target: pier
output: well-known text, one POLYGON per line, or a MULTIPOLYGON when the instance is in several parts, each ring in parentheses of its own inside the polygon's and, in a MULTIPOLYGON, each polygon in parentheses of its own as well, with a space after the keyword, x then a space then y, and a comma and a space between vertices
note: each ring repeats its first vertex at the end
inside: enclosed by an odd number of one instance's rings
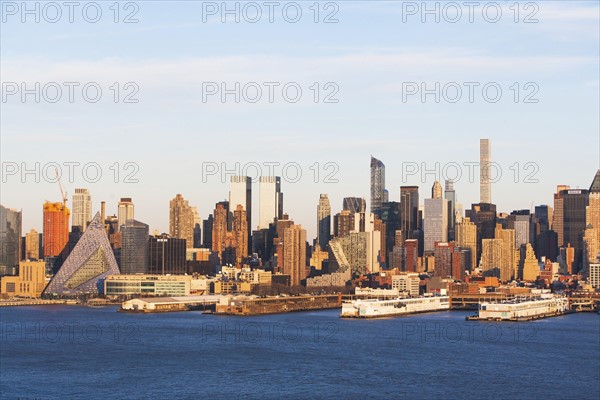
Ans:
POLYGON ((340 308, 342 299, 341 293, 336 295, 294 296, 284 296, 264 298, 232 297, 217 304, 216 309, 216 314, 227 315, 255 315, 270 314, 290 312, 340 308))

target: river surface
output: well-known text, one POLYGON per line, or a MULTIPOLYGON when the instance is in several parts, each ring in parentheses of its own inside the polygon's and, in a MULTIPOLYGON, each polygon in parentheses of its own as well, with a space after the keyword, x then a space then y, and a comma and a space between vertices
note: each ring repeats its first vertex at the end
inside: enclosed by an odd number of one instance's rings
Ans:
POLYGON ((252 317, 225 317, 192 312, 160 314, 122 314, 113 306, 98 308, 59 305, 52 306, 8 307, 0 309, 0 398, 53 399, 76 398, 95 399, 180 398, 184 399, 219 398, 293 399, 302 398, 358 399, 363 398, 406 399, 599 399, 600 395, 600 315, 582 313, 523 323, 497 323, 464 321, 471 312, 451 311, 373 320, 348 320, 339 318, 339 309, 252 317))

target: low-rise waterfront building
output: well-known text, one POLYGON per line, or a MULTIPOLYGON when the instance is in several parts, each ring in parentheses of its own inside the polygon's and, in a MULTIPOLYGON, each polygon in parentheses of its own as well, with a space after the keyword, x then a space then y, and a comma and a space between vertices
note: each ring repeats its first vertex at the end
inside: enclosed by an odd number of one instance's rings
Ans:
POLYGON ((146 274, 124 275, 109 275, 104 282, 104 293, 108 296, 123 296, 139 294, 145 296, 186 296, 190 295, 191 289, 192 276, 184 275, 150 275, 146 274))

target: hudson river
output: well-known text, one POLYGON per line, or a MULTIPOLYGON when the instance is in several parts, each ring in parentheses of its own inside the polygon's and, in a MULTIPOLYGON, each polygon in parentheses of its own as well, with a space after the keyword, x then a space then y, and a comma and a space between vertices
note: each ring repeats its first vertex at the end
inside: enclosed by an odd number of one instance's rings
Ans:
POLYGON ((589 312, 524 323, 467 322, 463 319, 472 312, 444 312, 376 320, 343 320, 338 318, 339 309, 252 317, 223 317, 191 312, 140 315, 116 313, 116 307, 90 308, 76 305, 0 308, 1 333, 0 360, 0 397, 5 398, 41 399, 162 398, 254 398, 258 399, 307 398, 358 399, 362 398, 455 399, 473 398, 524 399, 600 399, 600 316, 589 312))

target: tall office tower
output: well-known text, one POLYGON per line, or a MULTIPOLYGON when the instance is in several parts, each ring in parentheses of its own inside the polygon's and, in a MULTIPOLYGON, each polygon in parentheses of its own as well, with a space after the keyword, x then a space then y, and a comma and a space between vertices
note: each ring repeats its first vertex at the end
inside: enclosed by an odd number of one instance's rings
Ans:
POLYGON ((0 275, 9 274, 16 274, 16 267, 18 266, 21 252, 22 212, 2 206, 0 204, 0 275))
POLYGON ((452 273, 452 262, 455 245, 455 243, 439 242, 435 242, 434 247, 434 256, 435 260, 434 263, 435 267, 434 276, 439 277, 446 278, 451 277, 452 273))
POLYGON ((392 252, 396 242, 396 235, 398 231, 404 237, 401 228, 401 216, 400 218, 401 210, 401 203, 397 202, 384 202, 381 208, 376 215, 385 225, 385 240, 382 241, 382 251, 392 252))
POLYGON ((442 187, 439 181, 437 180, 436 180, 433 185, 432 188, 432 194, 431 198, 435 199, 439 199, 442 198, 443 193, 442 191, 442 187))
POLYGON ((384 200, 385 182, 385 166, 383 162, 371 156, 370 171, 370 189, 371 201, 370 206, 371 212, 374 212, 380 208, 384 200))
POLYGON ((195 220, 194 209, 189 204, 187 200, 185 200, 181 194, 177 194, 170 202, 169 225, 169 233, 171 237, 182 239, 186 239, 186 248, 193 248, 194 242, 194 226, 195 220))
MULTIPOLYGON (((102 283, 107 276, 120 273, 116 260, 105 232, 104 225, 101 220, 101 215, 98 211, 65 261, 44 290, 44 294, 74 295, 91 294, 102 294, 102 283)), ((58 203, 63 207, 65 203, 58 203)), ((66 219, 68 225, 68 213, 66 219)))
POLYGON ((448 241, 455 241, 455 234, 456 214, 455 216, 456 208, 456 194, 454 189, 452 180, 445 180, 445 189, 444 196, 448 201, 448 211, 449 215, 448 220, 448 241))
POLYGON ((343 200, 343 210, 348 210, 352 214, 363 212, 366 212, 366 202, 364 198, 360 197, 344 197, 343 200))
POLYGON ((281 178, 274 176, 261 176, 259 183, 259 229, 269 229, 269 224, 274 223, 274 220, 281 218, 283 211, 283 195, 281 192, 281 178))
POLYGON ((400 186, 401 208, 401 224, 405 239, 418 239, 418 235, 415 233, 419 228, 418 218, 419 200, 418 186, 400 186))
POLYGON ((586 229, 584 233, 584 241, 585 245, 584 262, 586 268, 588 269, 591 264, 597 263, 600 256, 600 169, 596 174, 595 178, 589 190, 590 191, 588 205, 586 208, 586 229))
POLYGON ((509 229, 515 229, 515 243, 517 247, 523 244, 529 243, 533 244, 534 240, 532 240, 532 232, 535 236, 535 229, 532 230, 532 217, 530 214, 529 210, 515 210, 508 216, 507 220, 509 229))
POLYGON ((379 254, 377 260, 380 266, 387 267, 387 254, 386 231, 386 224, 375 214, 374 223, 374 227, 373 229, 375 234, 379 233, 379 254))
POLYGON ((249 253, 248 250, 248 235, 247 231, 248 227, 246 219, 246 213, 242 205, 238 204, 234 212, 233 227, 233 232, 235 240, 235 251, 236 255, 235 259, 236 265, 241 266, 243 259, 247 257, 249 253))
POLYGON ((354 228, 354 218, 356 214, 351 213, 349 210, 343 210, 335 216, 334 221, 334 233, 336 237, 341 237, 348 236, 354 228))
POLYGON ((470 271, 472 271, 477 267, 476 263, 477 245, 477 226, 467 217, 462 220, 462 222, 456 225, 456 240, 459 247, 464 248, 470 249, 471 253, 470 267, 470 271))
POLYGON ((294 224, 284 229, 283 238, 283 273, 291 275, 291 285, 300 285, 300 281, 305 280, 307 275, 306 258, 306 230, 300 225, 296 225, 294 224))
POLYGON ((251 220, 252 208, 252 194, 251 190, 252 182, 251 177, 243 176, 232 176, 230 182, 229 203, 231 211, 235 210, 238 205, 242 205, 246 213, 248 242, 251 243, 252 237, 251 238, 252 228, 251 220))
POLYGON ((44 257, 58 257, 61 253, 67 244, 69 239, 69 222, 70 212, 64 203, 60 202, 53 203, 51 202, 45 202, 43 206, 43 214, 44 218, 43 225, 44 257))
POLYGON ((331 239, 331 208, 329 200, 327 194, 320 194, 319 202, 317 208, 317 241, 321 249, 326 249, 330 239, 331 239))
POLYGON ((202 245, 201 247, 205 248, 212 249, 212 243, 213 221, 213 214, 209 214, 206 220, 204 220, 202 226, 202 230, 204 233, 202 237, 202 245))
POLYGON ((501 280, 502 258, 503 239, 483 239, 482 242, 481 265, 483 276, 488 276, 500 278, 501 280))
POLYGON ((494 237, 497 216, 496 213, 496 205, 485 203, 479 204, 472 204, 471 209, 466 211, 466 216, 477 226, 477 250, 474 256, 476 259, 476 265, 478 265, 481 257, 482 241, 484 239, 493 239, 494 237))
POLYGON ((121 259, 120 269, 122 274, 144 274, 148 272, 148 253, 149 231, 149 226, 136 220, 128 220, 121 227, 121 237, 122 245, 120 257, 121 259))
POLYGON ((40 250, 40 235, 35 229, 31 229, 29 233, 26 234, 25 239, 25 259, 30 260, 37 260, 41 258, 39 248, 40 250))
POLYGON ((441 198, 436 198, 432 199, 425 199, 424 242, 424 252, 433 252, 435 248, 435 242, 448 242, 448 200, 441 198))
POLYGON ((186 257, 186 243, 184 239, 175 238, 163 233, 162 235, 149 236, 148 249, 148 273, 153 274, 184 274, 187 272, 186 257))
POLYGON ((217 203, 213 213, 214 217, 212 227, 212 251, 220 255, 224 249, 225 240, 228 230, 229 208, 229 202, 224 201, 217 203))
POLYGON ((490 165, 491 161, 491 145, 489 139, 480 139, 480 203, 492 204, 491 185, 491 169, 490 165))
POLYGON ((540 270, 539 265, 531 244, 527 243, 525 249, 525 253, 524 258, 522 264, 522 280, 532 282, 536 280, 540 274, 540 270))
POLYGON ((556 191, 554 195, 554 210, 552 222, 552 228, 557 234, 558 243, 558 247, 562 247, 566 244, 564 240, 564 201, 561 195, 562 192, 571 188, 567 185, 558 185, 556 191))
POLYGON ((92 206, 91 197, 89 193, 88 189, 82 188, 77 188, 72 198, 72 228, 78 227, 82 233, 87 227, 92 218, 92 206))
POLYGON ((118 204, 118 214, 117 212, 118 220, 118 225, 117 230, 120 230, 121 225, 125 224, 126 221, 130 219, 134 219, 134 205, 131 198, 121 198, 118 204))
POLYGON ((500 273, 499 277, 500 281, 505 282, 511 281, 513 278, 518 277, 518 265, 516 256, 515 237, 515 230, 511 229, 503 229, 501 225, 497 223, 495 231, 495 239, 500 240, 501 250, 501 254, 500 273))
POLYGON ((563 234, 564 242, 563 247, 569 244, 574 248, 575 255, 573 269, 573 273, 579 273, 583 267, 584 246, 583 239, 583 233, 586 228, 586 209, 589 203, 589 190, 580 189, 575 190, 574 189, 560 191, 560 195, 563 200, 563 234))
POLYGON ((197 207, 192 207, 193 217, 194 221, 193 234, 193 247, 196 248, 201 248, 202 246, 202 220, 198 212, 197 207))
POLYGON ((357 213, 354 217, 354 226, 352 231, 357 232, 370 232, 374 231, 375 225, 375 213, 357 213))

